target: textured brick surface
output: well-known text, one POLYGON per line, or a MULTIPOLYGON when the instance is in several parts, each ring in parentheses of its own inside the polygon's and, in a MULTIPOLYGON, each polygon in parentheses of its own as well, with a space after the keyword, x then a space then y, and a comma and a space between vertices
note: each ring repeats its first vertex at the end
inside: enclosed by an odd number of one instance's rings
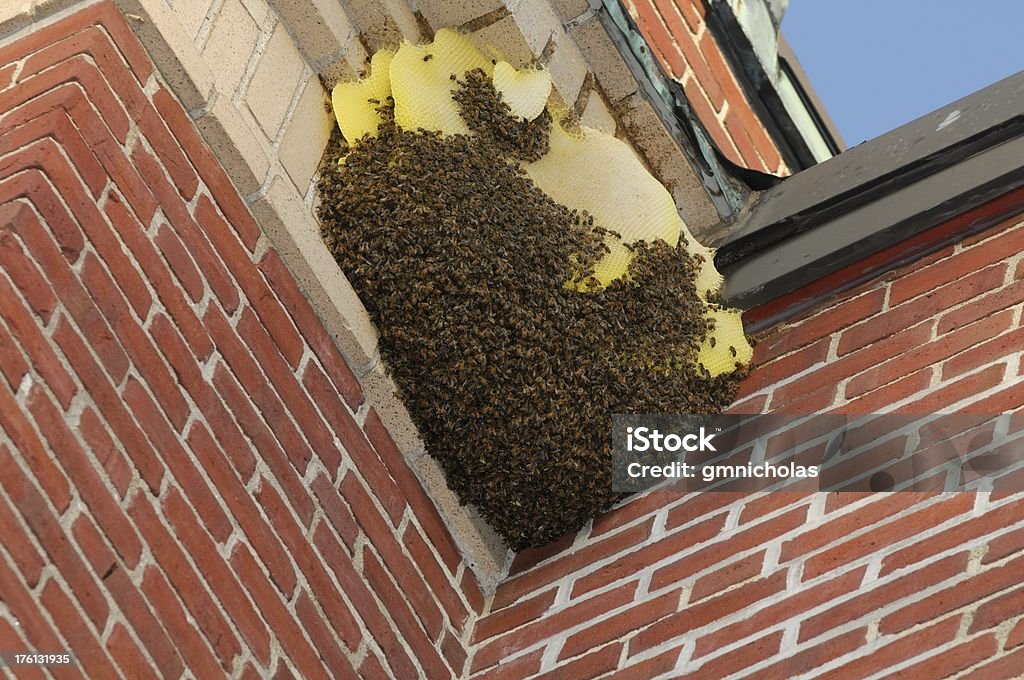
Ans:
MULTIPOLYGON (((160 79, 114 5, 100 2, 0 47, 0 535, 0 648, 31 650, 74 649, 86 677, 358 677, 356 668, 397 677, 451 677, 464 672, 471 615, 482 607, 481 594, 434 507, 365 399, 361 385, 191 121, 160 79)), ((252 28, 248 10, 235 1, 219 21, 238 11, 237 31, 252 28)), ((287 169, 309 182, 310 162, 294 158, 287 169)), ((245 55, 224 55, 224 70, 236 69, 245 55)), ((283 112, 267 110, 267 129, 279 124, 283 112)), ((311 94, 306 109, 323 105, 311 94)))
MULTIPOLYGON (((1024 594, 1017 576, 1024 567, 1024 497, 1019 478, 1011 492, 870 494, 850 492, 824 494, 654 493, 633 497, 572 536, 519 555, 476 628, 471 666, 481 676, 530 677, 539 672, 568 678, 577 668, 601 670, 602 654, 620 653, 617 677, 866 677, 880 672, 901 677, 1014 677, 1024 642, 1024 594), (620 593, 634 583, 637 589, 627 601, 620 593)), ((1024 409, 1024 390, 1020 386, 1023 291, 1018 275, 1024 223, 1017 218, 874 280, 760 337, 754 358, 758 365, 743 386, 737 412, 977 412, 951 440, 927 430, 917 434, 923 446, 960 446, 991 441, 995 424, 990 415, 1024 409)), ((769 451, 781 450, 790 437, 767 442, 769 451)), ((1009 425, 1011 433, 1020 430, 1020 417, 1009 425)), ((1019 453, 1019 440, 1003 445, 1019 453)))

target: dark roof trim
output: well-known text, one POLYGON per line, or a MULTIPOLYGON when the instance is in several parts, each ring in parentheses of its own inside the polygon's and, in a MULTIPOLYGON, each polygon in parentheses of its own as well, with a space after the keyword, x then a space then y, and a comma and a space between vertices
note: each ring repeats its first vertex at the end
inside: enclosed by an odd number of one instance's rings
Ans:
MULTIPOLYGON (((814 166, 817 162, 802 134, 793 121, 776 89, 775 85, 727 1, 709 2, 706 18, 707 26, 726 57, 751 107, 775 144, 787 166, 794 172, 814 166)), ((843 150, 843 143, 831 135, 833 129, 820 114, 817 107, 809 106, 808 110, 818 123, 819 130, 834 155, 843 150)), ((794 75, 794 84, 801 86, 804 80, 799 77, 802 72, 789 66, 790 73, 794 75)), ((805 91, 801 94, 810 105, 816 100, 805 91)))
POLYGON ((783 296, 1024 186, 1024 71, 796 175, 758 196, 745 220, 718 236, 716 262, 727 278, 723 296, 731 303, 748 309, 783 296))

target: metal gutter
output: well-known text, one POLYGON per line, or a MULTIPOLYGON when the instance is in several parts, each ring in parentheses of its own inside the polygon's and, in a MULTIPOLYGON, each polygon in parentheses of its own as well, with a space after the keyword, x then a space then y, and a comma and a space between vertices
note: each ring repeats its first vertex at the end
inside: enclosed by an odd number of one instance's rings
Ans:
MULTIPOLYGON (((759 195, 745 220, 718 234, 716 263, 727 277, 723 296, 728 302, 748 309, 778 298, 1019 188, 1024 186, 1024 71, 797 174, 759 195)), ((964 229, 982 229, 977 223, 964 229)))

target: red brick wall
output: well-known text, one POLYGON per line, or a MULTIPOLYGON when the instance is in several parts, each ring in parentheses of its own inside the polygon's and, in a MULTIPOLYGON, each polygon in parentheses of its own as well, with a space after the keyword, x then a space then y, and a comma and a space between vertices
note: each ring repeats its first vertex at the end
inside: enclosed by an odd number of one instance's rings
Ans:
MULTIPOLYGON (((787 678, 816 669, 814 677, 864 677, 898 667, 904 677, 940 678, 971 668, 970 678, 1010 677, 1024 667, 1024 494, 996 493, 923 494, 648 494, 635 497, 580 532, 550 546, 520 554, 474 631, 471 669, 485 677, 503 659, 506 677, 527 677, 542 670, 558 677, 593 677, 619 668, 611 677, 647 678, 663 673, 704 677, 787 678)), ((1024 405, 1024 327, 1024 223, 1017 218, 855 289, 839 300, 767 334, 756 348, 758 368, 746 382, 735 412, 966 412, 990 414, 1019 411, 1024 405)))
POLYGON ((743 94, 724 56, 705 23, 706 0, 626 0, 625 5, 668 74, 681 83, 689 102, 720 150, 735 163, 759 171, 777 174, 789 174, 779 152, 743 94))
POLYGON ((483 599, 437 513, 361 391, 360 384, 182 108, 166 88, 121 16, 105 1, 0 48, 0 497, 0 650, 75 650, 82 674, 93 678, 175 676, 188 667, 194 677, 379 677, 387 666, 399 677, 460 675, 465 661, 467 625, 483 599))

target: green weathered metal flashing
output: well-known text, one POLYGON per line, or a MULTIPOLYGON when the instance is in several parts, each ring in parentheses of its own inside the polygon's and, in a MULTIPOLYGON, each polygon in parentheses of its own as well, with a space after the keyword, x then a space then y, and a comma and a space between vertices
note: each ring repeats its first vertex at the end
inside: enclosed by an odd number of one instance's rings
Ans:
POLYGON ((712 201, 724 221, 732 221, 747 203, 749 194, 736 186, 735 179, 721 161, 721 157, 699 119, 693 111, 680 85, 668 77, 651 51, 645 39, 618 0, 590 0, 591 8, 596 11, 646 95, 650 99, 699 174, 712 201))

